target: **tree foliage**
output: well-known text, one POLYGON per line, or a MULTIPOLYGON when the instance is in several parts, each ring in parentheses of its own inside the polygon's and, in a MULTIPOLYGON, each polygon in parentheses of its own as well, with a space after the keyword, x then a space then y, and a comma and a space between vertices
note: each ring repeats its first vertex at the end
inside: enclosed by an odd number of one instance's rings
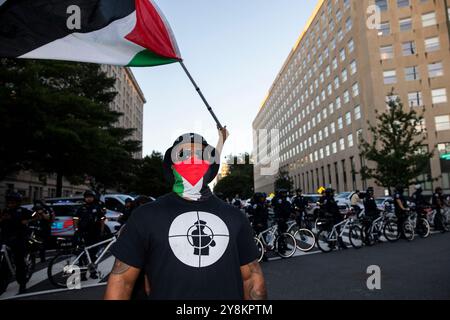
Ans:
POLYGON ((361 156, 370 163, 362 167, 361 172, 363 179, 373 178, 378 185, 390 189, 397 184, 401 184, 406 187, 419 182, 425 182, 416 180, 419 175, 428 173, 429 164, 433 154, 433 150, 429 151, 425 146, 426 136, 426 130, 422 128, 423 114, 419 114, 412 108, 407 111, 404 110, 403 105, 400 99, 390 99, 388 103, 388 110, 382 113, 376 112, 376 124, 372 124, 368 121, 369 129, 369 140, 365 140, 361 135, 359 147, 361 156))
POLYGON ((134 130, 118 128, 115 125, 122 114, 109 109, 109 105, 113 100, 116 94, 113 89, 115 79, 109 78, 101 70, 99 65, 77 63, 0 59, 0 115, 2 122, 0 129, 0 178, 22 169, 29 169, 39 173, 48 174, 56 173, 58 178, 57 194, 61 193, 61 184, 63 176, 74 182, 81 182, 87 175, 100 188, 110 188, 120 186, 132 170, 134 164, 133 153, 140 149, 140 142, 129 139, 134 130))

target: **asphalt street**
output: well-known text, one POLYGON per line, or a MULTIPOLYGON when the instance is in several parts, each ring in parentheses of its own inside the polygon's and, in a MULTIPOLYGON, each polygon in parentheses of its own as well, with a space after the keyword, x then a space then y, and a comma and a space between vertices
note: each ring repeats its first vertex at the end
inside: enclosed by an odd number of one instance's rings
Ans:
MULTIPOLYGON (((365 247, 358 250, 352 249, 335 251, 327 254, 316 251, 309 254, 301 254, 286 260, 273 260, 262 264, 265 275, 270 299, 277 300, 281 299, 294 300, 323 299, 450 299, 450 233, 443 234, 437 233, 424 240, 417 237, 412 243, 402 240, 395 243, 381 243, 371 247, 365 247), (366 284, 368 277, 367 268, 372 265, 379 266, 381 274, 381 290, 369 290, 366 284)), ((78 290, 69 290, 34 293, 30 296, 23 296, 19 299, 28 300, 50 299, 61 300, 81 300, 102 299, 105 288, 104 283, 93 283, 91 287, 78 290)))

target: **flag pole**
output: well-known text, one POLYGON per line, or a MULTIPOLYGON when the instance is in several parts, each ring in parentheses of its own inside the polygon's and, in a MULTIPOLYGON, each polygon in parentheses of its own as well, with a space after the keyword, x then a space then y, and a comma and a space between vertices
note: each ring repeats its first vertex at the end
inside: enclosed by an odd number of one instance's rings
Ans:
POLYGON ((224 128, 223 127, 219 121, 208 102, 204 96, 202 92, 192 77, 182 60, 179 61, 179 62, 186 74, 192 83, 194 85, 195 89, 203 101, 207 108, 210 113, 215 121, 217 125, 218 129, 222 130, 224 128))

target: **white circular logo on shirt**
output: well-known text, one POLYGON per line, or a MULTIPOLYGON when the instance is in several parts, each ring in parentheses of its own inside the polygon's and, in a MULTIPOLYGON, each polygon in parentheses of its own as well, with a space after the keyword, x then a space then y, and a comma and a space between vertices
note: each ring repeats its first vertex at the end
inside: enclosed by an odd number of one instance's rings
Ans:
POLYGON ((219 260, 224 253, 228 245, 229 239, 229 232, 225 223, 218 217, 210 213, 199 211, 190 211, 182 214, 175 218, 170 227, 168 236, 170 246, 174 254, 180 261, 189 266, 198 268, 210 266, 219 260))

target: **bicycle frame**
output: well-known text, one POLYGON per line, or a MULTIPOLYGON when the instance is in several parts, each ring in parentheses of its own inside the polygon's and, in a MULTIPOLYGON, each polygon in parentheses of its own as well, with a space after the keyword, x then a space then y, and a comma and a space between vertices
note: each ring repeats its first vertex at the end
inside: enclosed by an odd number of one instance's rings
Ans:
POLYGON ((276 232, 278 231, 278 229, 277 225, 275 225, 261 232, 257 235, 257 237, 264 245, 273 246, 274 244, 276 232), (264 234, 269 234, 272 236, 271 239, 270 243, 268 243, 263 235, 266 235, 264 234))
POLYGON ((348 225, 353 223, 353 218, 350 218, 350 217, 346 219, 337 224, 333 225, 333 227, 327 238, 328 241, 337 241, 338 239, 338 237, 342 237, 344 232, 348 225), (341 226, 341 230, 338 235, 337 228, 341 226))
MULTIPOLYGON (((79 254, 75 260, 73 261, 72 266, 77 264, 80 260, 83 255, 86 255, 87 257, 88 262, 88 266, 94 265, 98 265, 98 264, 112 245, 117 241, 117 237, 115 236, 111 238, 87 247, 84 247, 83 251, 79 254), (93 262, 89 253, 89 250, 103 245, 107 243, 109 243, 97 259, 93 262)), ((86 269, 89 267, 81 267, 79 266, 80 269, 86 269)))

